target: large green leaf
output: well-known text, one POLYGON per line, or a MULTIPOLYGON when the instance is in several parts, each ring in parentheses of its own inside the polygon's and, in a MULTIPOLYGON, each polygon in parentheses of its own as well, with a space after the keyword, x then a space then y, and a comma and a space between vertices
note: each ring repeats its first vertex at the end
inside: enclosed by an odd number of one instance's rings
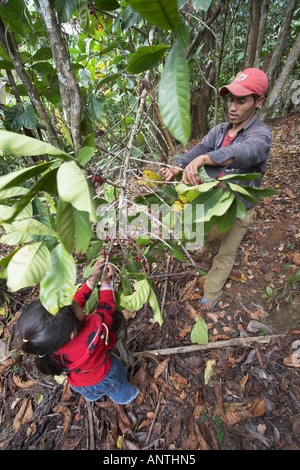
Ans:
POLYGON ((235 195, 232 193, 227 192, 229 193, 228 195, 224 193, 222 197, 224 197, 224 199, 221 198, 219 202, 213 207, 208 211, 204 211, 204 221, 208 221, 213 217, 220 217, 227 212, 230 207, 235 199, 235 195))
POLYGON ((196 322, 191 332, 191 339, 192 343, 196 343, 202 345, 207 345, 208 343, 208 329, 207 325, 205 321, 202 317, 196 317, 196 322))
POLYGON ((166 61, 161 77, 158 98, 161 115, 164 122, 170 133, 180 142, 185 146, 187 145, 191 132, 190 99, 189 76, 189 71, 185 55, 184 50, 178 41, 176 41, 166 61))
POLYGON ((134 311, 139 311, 142 307, 147 301, 149 297, 151 287, 147 279, 142 279, 144 280, 138 281, 134 284, 134 288, 135 292, 130 295, 125 295, 121 293, 120 296, 120 303, 123 308, 127 310, 134 311))
POLYGON ((150 288, 150 291, 148 300, 149 304, 153 311, 153 315, 155 320, 157 321, 160 326, 163 324, 163 319, 160 308, 158 302, 157 298, 152 288, 150 288))
POLYGON ((178 20, 178 15, 177 0, 127 0, 128 4, 145 18, 153 24, 165 30, 171 30, 175 31, 177 26, 178 20))
POLYGON ((40 299, 45 308, 52 314, 56 314, 61 307, 71 304, 76 290, 76 266, 73 258, 71 254, 70 255, 61 242, 51 253, 52 264, 50 269, 43 278, 40 284, 40 299))
POLYGON ((77 253, 81 251, 86 252, 88 249, 90 241, 92 237, 92 228, 88 212, 79 211, 75 209, 74 210, 75 233, 76 239, 76 251, 77 253))
POLYGON ((89 213, 91 220, 96 221, 96 211, 94 202, 91 195, 87 180, 79 166, 74 162, 65 162, 60 167, 57 174, 57 184, 59 195, 64 201, 68 202, 79 211, 85 211, 89 213))
POLYGON ((96 3, 96 7, 102 10, 109 11, 115 10, 116 9, 120 6, 117 0, 96 0, 95 3, 96 3))
POLYGON ((73 158, 65 152, 60 149, 40 140, 36 139, 12 132, 1 130, 0 133, 0 149, 12 155, 21 156, 35 156, 44 155, 60 157, 69 160, 73 158))
POLYGON ((193 7, 197 10, 202 10, 206 12, 210 6, 212 2, 212 0, 191 0, 193 7))
POLYGON ((250 173, 248 174, 229 174, 218 178, 219 181, 234 180, 246 181, 255 180, 261 178, 261 173, 250 173))
POLYGON ((55 0, 55 8, 57 12, 59 21, 63 23, 66 22, 71 18, 77 7, 78 0, 55 0))
POLYGON ((7 174, 0 177, 0 190, 10 188, 24 182, 33 177, 39 175, 45 171, 53 165, 54 161, 48 162, 42 164, 19 170, 7 174))
POLYGON ((163 321, 157 299, 153 290, 147 278, 142 280, 138 281, 134 284, 134 288, 135 292, 129 295, 126 295, 122 293, 120 295, 119 302, 122 308, 132 311, 139 311, 148 300, 150 305, 153 310, 154 315, 154 319, 161 325, 163 321))
POLYGON ((147 70, 157 65, 161 59, 164 55, 169 46, 161 44, 156 46, 143 46, 138 49, 129 59, 127 68, 130 73, 137 74, 147 70))
MULTIPOLYGON (((40 177, 37 181, 31 188, 26 190, 26 194, 13 206, 13 210, 10 216, 7 219, 8 223, 15 218, 40 191, 46 191, 53 194, 57 194, 56 180, 57 168, 55 168, 52 170, 46 171, 46 173, 40 177)), ((26 173, 21 176, 25 177, 26 173)))
POLYGON ((60 199, 57 206, 57 210, 55 220, 55 227, 58 232, 60 241, 61 241, 68 252, 72 252, 74 246, 75 232, 75 226, 73 206, 71 204, 60 199))
POLYGON ((51 266, 51 257, 48 249, 43 242, 38 242, 23 246, 12 258, 7 267, 7 285, 10 290, 14 292, 22 288, 35 285, 41 281, 51 266))

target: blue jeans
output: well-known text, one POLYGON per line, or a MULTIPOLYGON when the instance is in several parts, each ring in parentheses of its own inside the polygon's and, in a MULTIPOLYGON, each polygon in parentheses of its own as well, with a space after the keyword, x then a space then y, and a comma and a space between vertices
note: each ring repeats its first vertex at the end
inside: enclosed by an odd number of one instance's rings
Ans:
POLYGON ((106 377, 101 381, 95 385, 78 387, 70 385, 72 389, 84 396, 87 401, 96 401, 105 395, 112 399, 116 404, 125 404, 130 402, 136 398, 139 393, 139 389, 135 386, 131 385, 127 380, 127 370, 116 356, 112 355, 112 363, 111 368, 106 377))

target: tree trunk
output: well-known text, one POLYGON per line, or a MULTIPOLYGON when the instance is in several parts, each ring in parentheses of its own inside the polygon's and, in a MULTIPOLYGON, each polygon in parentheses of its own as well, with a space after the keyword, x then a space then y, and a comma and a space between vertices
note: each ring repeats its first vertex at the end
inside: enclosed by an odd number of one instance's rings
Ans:
MULTIPOLYGON (((33 107, 40 118, 48 134, 49 139, 52 145, 60 148, 60 143, 57 135, 57 131, 54 127, 46 110, 33 83, 24 66, 22 59, 11 38, 10 33, 6 29, 1 17, 0 20, 0 41, 7 52, 14 66, 16 72, 23 84, 29 97, 33 107)), ((18 91, 16 97, 17 101, 21 101, 18 91)), ((14 86, 14 81, 12 81, 12 86, 16 92, 17 89, 14 86)))
POLYGON ((264 119, 269 115, 273 108, 275 103, 276 102, 283 87, 300 55, 300 32, 299 32, 292 49, 289 54, 281 73, 276 82, 276 84, 273 88, 270 94, 260 115, 261 118, 264 119))
POLYGON ((271 90, 275 82, 281 59, 283 55, 285 49, 290 27, 293 14, 297 1, 298 0, 288 0, 284 18, 280 29, 276 46, 273 52, 272 56, 267 72, 268 77, 269 81, 269 89, 271 90))
POLYGON ((260 20, 262 4, 262 0, 253 0, 251 8, 251 25, 249 39, 247 55, 246 68, 253 67, 256 52, 258 35, 259 31, 260 24, 260 20))
POLYGON ((264 39, 265 30, 270 3, 270 0, 264 0, 261 9, 261 15, 259 27, 256 50, 255 54, 254 67, 259 68, 260 66, 261 56, 264 39))
POLYGON ((82 105, 79 85, 72 66, 68 50, 62 37, 60 27, 56 20, 56 16, 49 0, 38 0, 41 10, 41 16, 46 33, 49 39, 52 52, 59 79, 59 86, 64 115, 67 126, 71 134, 76 156, 82 146, 81 137, 81 119, 82 105))

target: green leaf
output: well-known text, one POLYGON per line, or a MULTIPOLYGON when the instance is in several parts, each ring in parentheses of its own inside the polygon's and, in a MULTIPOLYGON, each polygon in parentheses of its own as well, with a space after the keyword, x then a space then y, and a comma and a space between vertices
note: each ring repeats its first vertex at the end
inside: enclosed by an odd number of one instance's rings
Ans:
POLYGON ((76 253, 81 251, 86 252, 88 249, 90 241, 92 237, 92 228, 88 213, 74 209, 75 234, 76 238, 76 253))
POLYGON ((22 288, 35 285, 41 281, 51 266, 51 257, 48 249, 43 242, 37 242, 22 247, 12 258, 7 267, 7 285, 10 290, 14 292, 22 288))
POLYGON ((202 317, 196 317, 196 322, 192 329, 191 334, 191 339, 192 343, 196 343, 202 345, 207 345, 208 343, 208 329, 207 325, 205 321, 202 317))
POLYGON ((82 166, 86 165, 91 159, 94 156, 95 152, 94 148, 85 146, 81 149, 80 150, 77 157, 78 159, 79 164, 82 166))
POLYGON ((247 212, 245 206, 241 200, 240 201, 239 197, 236 197, 235 201, 236 207, 236 217, 241 219, 245 218, 247 212))
POLYGON ((0 176, 0 189, 10 188, 26 181, 31 178, 40 174, 47 170, 52 164, 53 166, 54 161, 49 162, 23 169, 0 176))
POLYGON ((261 173, 250 173, 248 174, 229 174, 218 178, 218 181, 234 180, 247 181, 256 180, 262 177, 261 173))
POLYGON ((218 229, 221 234, 229 230, 233 225, 235 221, 236 217, 237 206, 236 204, 237 198, 235 198, 233 202, 230 206, 229 208, 222 216, 218 217, 217 222, 218 229))
POLYGON ((176 185, 176 190, 179 194, 183 194, 189 191, 194 190, 195 190, 201 193, 205 193, 217 185, 219 183, 216 181, 211 181, 213 182, 209 182, 193 186, 189 186, 184 184, 185 183, 180 183, 176 185))
POLYGON ((197 10, 199 9, 204 11, 206 12, 209 8, 212 2, 212 0, 191 0, 192 2, 193 7, 197 10))
POLYGON ((208 221, 209 220, 213 217, 220 217, 227 212, 236 197, 233 193, 229 193, 229 197, 228 198, 226 193, 226 199, 225 196, 225 192, 223 195, 224 199, 221 198, 219 202, 207 212, 204 209, 204 221, 208 221))
POLYGON ((16 197, 25 195, 29 190, 26 188, 17 186, 13 186, 13 187, 1 190, 0 191, 0 200, 2 200, 16 197))
POLYGON ((189 71, 185 55, 184 50, 178 41, 176 41, 166 61, 161 77, 158 96, 159 106, 162 118, 170 133, 180 142, 185 146, 187 145, 191 132, 190 99, 189 76, 189 71))
POLYGON ((56 230, 58 231, 60 241, 61 241, 68 252, 72 251, 74 246, 75 232, 74 212, 73 207, 71 204, 60 199, 57 206, 57 210, 56 214, 55 223, 56 230))
POLYGON ((84 307, 85 313, 87 314, 91 313, 96 309, 99 302, 99 289, 96 287, 95 287, 92 292, 84 307))
POLYGON ((11 215, 7 221, 9 222, 14 219, 40 191, 45 191, 52 192, 57 195, 56 179, 57 169, 56 167, 55 169, 47 171, 42 177, 38 179, 38 180, 26 193, 13 207, 13 211, 11 215))
POLYGON ((239 193, 243 198, 249 202, 254 203, 252 204, 257 204, 258 201, 257 198, 252 196, 248 190, 248 187, 247 189, 244 187, 240 185, 233 183, 228 183, 228 185, 232 191, 239 193))
POLYGON ((96 221, 95 205, 91 195, 87 181, 80 167, 74 162, 67 162, 62 164, 57 173, 57 184, 59 195, 64 201, 68 202, 79 211, 87 211, 90 215, 90 220, 96 221))
POLYGON ((13 222, 10 226, 8 233, 15 232, 21 232, 25 234, 38 235, 48 235, 53 237, 57 237, 59 235, 52 228, 37 220, 30 218, 24 219, 19 219, 13 222))
POLYGON ((51 259, 52 263, 51 267, 41 281, 40 286, 40 299, 43 305, 54 316, 61 307, 72 304, 73 299, 76 289, 75 282, 76 284, 76 267, 75 262, 71 254, 70 255, 61 242, 51 253, 51 259))
POLYGON ((116 9, 120 6, 117 0, 96 0, 95 3, 96 3, 96 7, 100 9, 100 10, 111 11, 116 9))
POLYGON ((142 307, 147 301, 149 297, 151 287, 147 279, 142 280, 137 282, 133 285, 135 292, 130 295, 125 295, 121 293, 120 296, 120 303, 123 308, 127 310, 134 311, 139 311, 142 307))
POLYGON ((104 110, 105 100, 103 97, 97 98, 92 94, 88 97, 87 104, 88 113, 91 119, 97 122, 102 120, 105 116, 104 110))
POLYGON ((55 0, 55 8, 57 12, 59 22, 65 23, 66 22, 71 18, 75 11, 76 11, 77 7, 78 0, 55 0))
POLYGON ((149 303, 151 308, 152 308, 154 314, 154 318, 158 323, 161 326, 163 323, 163 317, 162 317, 160 308, 158 303, 157 298, 152 288, 150 288, 150 292, 148 300, 149 303))
POLYGON ((40 140, 36 139, 12 132, 8 131, 0 130, 0 149, 12 155, 21 156, 35 156, 46 155, 60 157, 69 160, 73 158, 65 152, 60 149, 40 140))
POLYGON ((14 246, 16 245, 23 244, 29 242, 33 240, 31 236, 27 233, 23 233, 18 231, 12 231, 10 232, 5 234, 1 236, 0 240, 1 244, 5 244, 14 246))
POLYGON ((270 196, 278 194, 278 191, 272 188, 264 188, 248 187, 249 186, 245 187, 250 194, 250 195, 259 200, 263 199, 270 196))
POLYGON ((175 31, 177 26, 178 20, 178 15, 177 0, 127 0, 127 3, 135 10, 145 18, 153 24, 164 30, 171 30, 175 31))
POLYGON ((169 240, 165 240, 165 242, 162 246, 163 249, 165 247, 165 243, 168 246, 173 257, 179 261, 184 263, 188 263, 189 262, 180 249, 177 245, 169 240))
POLYGON ((169 46, 161 44, 156 46, 143 46, 138 49, 130 58, 128 62, 127 69, 129 73, 137 74, 147 70, 156 66, 164 55, 169 46))

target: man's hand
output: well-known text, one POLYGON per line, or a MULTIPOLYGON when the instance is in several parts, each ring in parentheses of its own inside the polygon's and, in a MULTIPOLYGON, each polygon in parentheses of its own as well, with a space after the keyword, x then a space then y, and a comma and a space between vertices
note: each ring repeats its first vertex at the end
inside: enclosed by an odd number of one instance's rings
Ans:
POLYGON ((185 168, 183 172, 182 181, 184 184, 194 186, 198 185, 200 179, 198 175, 198 171, 200 167, 204 166, 204 159, 202 155, 198 157, 197 157, 188 164, 185 168))
POLYGON ((162 168, 161 170, 164 176, 164 178, 166 182, 171 181, 182 171, 182 168, 178 166, 175 166, 171 168, 162 168))

